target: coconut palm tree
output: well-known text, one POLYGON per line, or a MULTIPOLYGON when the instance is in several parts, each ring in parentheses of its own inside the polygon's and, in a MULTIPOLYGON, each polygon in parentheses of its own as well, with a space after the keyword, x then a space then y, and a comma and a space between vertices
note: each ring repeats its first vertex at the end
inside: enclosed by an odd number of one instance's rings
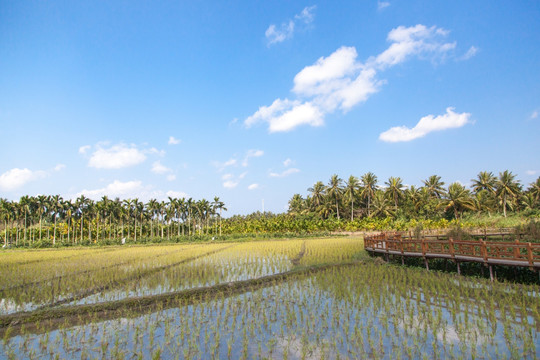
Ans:
POLYGON ((299 194, 294 194, 292 198, 289 201, 289 208, 288 212, 292 215, 299 215, 302 211, 304 207, 304 201, 303 197, 299 194))
POLYGON ((395 209, 382 191, 376 191, 373 200, 373 211, 372 216, 377 217, 391 217, 395 216, 395 209))
POLYGON ((515 175, 511 172, 507 170, 503 171, 505 172, 500 173, 498 178, 495 184, 496 195, 498 199, 502 201, 503 213, 505 218, 507 216, 506 211, 508 203, 517 197, 520 191, 520 186, 519 181, 515 180, 515 175))
POLYGON ((394 201, 395 208, 397 209, 398 207, 398 200, 402 198, 403 196, 404 187, 402 183, 402 179, 399 177, 390 177, 386 183, 384 184, 388 186, 387 187, 386 192, 390 198, 394 201))
POLYGON ((537 204, 540 202, 540 178, 539 176, 535 182, 530 184, 530 186, 528 190, 534 199, 537 204))
POLYGON ((458 182, 453 182, 455 183, 450 184, 448 188, 446 207, 445 211, 453 207, 455 217, 458 221, 460 217, 459 214, 465 209, 474 209, 474 205, 470 195, 470 191, 458 182))
POLYGON ((441 177, 436 175, 431 175, 427 180, 423 180, 424 186, 427 190, 430 196, 435 198, 439 198, 439 199, 443 197, 445 193, 444 187, 443 187, 445 183, 441 181, 441 177))
POLYGON ((312 203, 315 208, 319 206, 323 203, 324 199, 325 189, 325 185, 320 181, 319 181, 315 183, 313 187, 307 189, 310 193, 311 192, 312 203))
POLYGON ((339 178, 337 174, 333 174, 335 175, 332 175, 327 186, 326 191, 327 195, 331 197, 335 200, 337 215, 338 220, 340 219, 339 208, 339 201, 343 192, 342 183, 343 182, 341 178, 339 178))
POLYGON ((345 186, 345 195, 349 197, 351 201, 351 221, 354 221, 354 200, 356 196, 356 194, 360 186, 360 183, 357 177, 350 175, 350 176, 345 186))
POLYGON ((368 217, 371 217, 370 205, 373 198, 375 194, 377 187, 377 176, 371 172, 368 172, 361 177, 362 187, 363 187, 361 193, 362 197, 367 199, 368 217))
POLYGON ((496 177, 492 172, 482 171, 478 174, 476 179, 471 179, 472 185, 473 190, 477 193, 482 190, 486 190, 489 193, 494 193, 495 191, 496 177))

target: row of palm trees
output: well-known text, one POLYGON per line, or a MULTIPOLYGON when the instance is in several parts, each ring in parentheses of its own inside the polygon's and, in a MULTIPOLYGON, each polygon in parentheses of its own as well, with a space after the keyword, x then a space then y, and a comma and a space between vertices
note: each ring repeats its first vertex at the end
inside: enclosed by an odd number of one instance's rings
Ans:
POLYGON ((400 216, 408 218, 439 218, 449 213, 458 220, 464 211, 487 213, 490 217, 492 212, 500 212, 506 217, 508 211, 535 210, 540 209, 540 177, 525 190, 512 172, 506 170, 495 176, 492 172, 482 171, 471 181, 472 185, 470 189, 456 181, 446 188, 440 176, 434 175, 423 181, 423 187, 405 186, 401 177, 391 177, 379 186, 377 176, 370 171, 359 178, 351 175, 345 183, 338 175, 332 175, 327 184, 319 181, 309 188, 309 195, 305 198, 296 193, 289 201, 289 214, 314 214, 322 218, 336 217, 340 219, 345 212, 352 222, 355 217, 393 217, 400 216))
POLYGON ((4 246, 9 243, 22 244, 33 243, 44 238, 52 240, 54 246, 59 238, 73 244, 85 240, 97 242, 101 239, 118 239, 124 238, 136 240, 145 237, 166 237, 199 234, 221 234, 221 213, 227 210, 224 203, 216 196, 212 202, 205 199, 196 201, 192 199, 168 197, 168 201, 160 201, 152 199, 145 203, 136 198, 122 200, 118 198, 111 199, 104 195, 100 200, 95 201, 82 195, 75 200, 65 200, 60 195, 49 196, 22 196, 19 201, 10 201, 0 198, 0 217, 3 227, 4 246))

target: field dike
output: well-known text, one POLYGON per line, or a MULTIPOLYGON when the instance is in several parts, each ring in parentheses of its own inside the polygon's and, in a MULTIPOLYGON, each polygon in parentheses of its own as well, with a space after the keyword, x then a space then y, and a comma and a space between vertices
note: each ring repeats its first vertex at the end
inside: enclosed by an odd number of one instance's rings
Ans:
POLYGON ((192 304, 205 299, 206 296, 220 293, 225 297, 229 297, 269 286, 298 276, 317 273, 332 268, 352 266, 364 263, 364 259, 354 261, 315 265, 296 268, 292 270, 280 273, 247 280, 224 283, 206 287, 202 287, 155 295, 130 298, 102 303, 70 306, 57 308, 49 308, 0 316, 0 337, 7 338, 20 334, 48 332, 62 327, 82 325, 93 322, 115 319, 122 317, 131 318, 156 311, 192 304))

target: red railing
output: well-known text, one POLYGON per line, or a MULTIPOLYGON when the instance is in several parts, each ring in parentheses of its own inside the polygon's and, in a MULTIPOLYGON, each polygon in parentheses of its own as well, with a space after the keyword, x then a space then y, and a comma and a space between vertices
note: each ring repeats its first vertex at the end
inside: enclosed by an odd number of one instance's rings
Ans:
POLYGON ((528 266, 532 268, 540 267, 540 243, 521 242, 517 240, 513 242, 488 242, 483 240, 475 241, 465 241, 449 239, 443 240, 419 239, 402 239, 401 235, 397 233, 383 233, 370 236, 365 236, 364 241, 365 249, 368 251, 406 256, 420 256, 426 258, 448 258, 461 261, 475 261, 493 264, 520 266, 528 266))

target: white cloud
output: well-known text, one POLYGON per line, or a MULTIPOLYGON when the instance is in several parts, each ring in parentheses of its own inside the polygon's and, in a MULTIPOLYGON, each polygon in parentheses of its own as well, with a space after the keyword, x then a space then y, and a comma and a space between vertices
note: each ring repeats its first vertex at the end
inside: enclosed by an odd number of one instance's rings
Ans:
POLYGON ((176 175, 172 174, 170 174, 166 176, 166 180, 168 181, 172 181, 176 180, 176 175))
POLYGON ((94 200, 99 199, 103 196, 114 197, 120 197, 121 199, 132 198, 140 198, 149 191, 149 188, 145 188, 140 181, 132 181, 122 182, 118 180, 114 180, 114 181, 106 186, 107 187, 91 190, 84 189, 75 196, 78 197, 84 195, 94 200))
POLYGON ((47 173, 44 171, 33 171, 27 168, 22 169, 16 168, 7 171, 0 175, 0 189, 4 191, 12 191, 17 189, 23 186, 29 182, 37 180, 46 177, 47 173))
POLYGON ((295 19, 299 20, 307 24, 312 23, 314 19, 314 12, 316 8, 316 4, 312 6, 306 7, 302 10, 300 14, 295 15, 295 19))
POLYGON ((531 176, 536 174, 540 172, 536 170, 528 170, 527 169, 526 174, 531 176))
POLYGON ((83 190, 74 196, 75 198, 84 195, 92 199, 97 200, 106 195, 111 198, 118 197, 121 199, 138 199, 145 202, 151 199, 166 200, 168 196, 177 198, 188 197, 186 193, 172 190, 165 192, 161 190, 157 190, 149 185, 145 185, 140 181, 136 180, 123 182, 115 179, 113 182, 102 188, 90 190, 83 190))
POLYGON ((401 26, 390 31, 387 40, 391 43, 389 47, 377 56, 372 56, 363 63, 357 60, 357 50, 353 47, 341 47, 327 57, 321 57, 313 65, 307 66, 294 77, 294 84, 292 91, 298 98, 293 100, 277 98, 270 106, 262 106, 252 115, 245 119, 244 124, 248 128, 258 123, 268 123, 269 132, 285 132, 290 131, 301 125, 309 125, 315 127, 324 125, 325 116, 334 112, 339 109, 343 112, 347 112, 357 105, 365 101, 373 94, 379 91, 384 81, 377 79, 377 74, 386 69, 401 63, 414 56, 423 59, 430 59, 434 62, 438 59, 444 59, 447 54, 455 48, 456 42, 444 42, 443 38, 448 35, 448 31, 434 26, 429 28, 423 25, 418 25, 410 27, 401 26))
POLYGON ((135 145, 130 145, 122 144, 114 145, 108 148, 105 148, 98 144, 95 150, 90 157, 88 166, 103 169, 118 169, 133 166, 141 163, 146 160, 145 152, 156 153, 160 152, 156 149, 151 149, 148 151, 139 150, 135 145))
POLYGON ((374 59, 375 65, 382 69, 404 62, 410 56, 415 55, 423 57, 431 55, 433 60, 437 57, 443 57, 449 51, 455 48, 456 43, 444 43, 439 40, 448 35, 448 31, 434 26, 428 28, 423 25, 419 24, 412 27, 400 26, 390 31, 386 39, 392 43, 390 47, 380 54, 374 59))
POLYGON ((274 24, 270 25, 265 32, 266 37, 268 46, 278 43, 282 42, 293 37, 296 28, 298 23, 302 23, 306 25, 311 24, 314 19, 314 11, 316 8, 316 6, 312 6, 306 7, 301 11, 301 13, 294 16, 294 20, 289 20, 281 24, 279 27, 274 24))
POLYGON ((530 117, 530 119, 534 119, 538 118, 539 114, 537 110, 533 111, 533 112, 530 117))
POLYGON ((377 6, 378 10, 383 10, 383 9, 388 7, 390 6, 390 2, 386 1, 377 1, 377 6))
POLYGON ((264 151, 261 150, 251 149, 247 151, 247 152, 242 163, 243 168, 248 166, 248 162, 250 158, 260 157, 264 155, 264 151))
POLYGON ((273 44, 282 42, 289 38, 293 37, 295 23, 291 20, 287 23, 283 23, 278 29, 274 23, 270 25, 265 32, 265 35, 268 41, 268 46, 273 44))
POLYGON ((283 160, 283 165, 286 167, 288 167, 293 164, 293 161, 289 158, 287 158, 284 162, 283 160))
POLYGON ((295 173, 301 172, 300 171, 300 170, 296 168, 290 168, 280 173, 270 172, 269 176, 272 177, 280 177, 278 178, 286 177, 295 173))
POLYGON ((455 113, 451 107, 446 109, 446 114, 440 115, 439 116, 429 115, 422 117, 415 127, 409 128, 405 126, 393 127, 386 131, 380 134, 379 139, 386 142, 401 142, 410 141, 424 136, 431 132, 454 128, 458 128, 463 126, 469 122, 470 113, 455 113))
POLYGON ((86 152, 92 147, 89 145, 83 145, 85 146, 81 146, 78 151, 81 154, 86 154, 86 152))
POLYGON ((258 188, 259 188, 259 184, 255 183, 252 183, 254 184, 250 184, 248 187, 248 190, 254 190, 258 188))
POLYGON ((162 165, 160 161, 157 161, 153 163, 151 170, 153 173, 160 174, 164 174, 172 172, 172 169, 169 168, 163 165, 162 165))
POLYGON ((189 196, 187 193, 179 191, 175 191, 172 190, 168 191, 167 190, 166 195, 167 197, 176 198, 188 198, 189 196))
POLYGON ((238 181, 228 180, 223 183, 223 185, 224 187, 230 189, 234 188, 238 185, 238 181))
POLYGON ((477 54, 479 49, 477 47, 473 46, 471 46, 465 54, 458 59, 459 60, 467 60, 473 57, 477 54))
POLYGON ((222 180, 228 180, 233 178, 233 174, 227 173, 228 174, 224 174, 222 177, 222 180))
POLYGON ((56 171, 60 171, 64 169, 65 167, 66 169, 66 165, 64 164, 57 164, 54 168, 53 170, 56 171))
POLYGON ((171 136, 170 135, 168 142, 169 145, 176 145, 181 143, 181 140, 179 139, 174 138, 176 137, 171 136))

